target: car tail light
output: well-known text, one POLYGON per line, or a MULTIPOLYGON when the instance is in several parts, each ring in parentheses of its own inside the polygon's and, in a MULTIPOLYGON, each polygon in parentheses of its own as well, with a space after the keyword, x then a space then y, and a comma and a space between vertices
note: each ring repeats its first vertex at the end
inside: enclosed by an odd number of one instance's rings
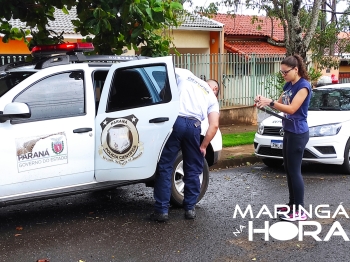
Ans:
POLYGON ((92 43, 64 43, 64 44, 44 45, 37 46, 33 47, 32 52, 31 52, 34 57, 36 57, 44 55, 52 55, 65 53, 70 52, 86 52, 93 51, 94 47, 92 43))

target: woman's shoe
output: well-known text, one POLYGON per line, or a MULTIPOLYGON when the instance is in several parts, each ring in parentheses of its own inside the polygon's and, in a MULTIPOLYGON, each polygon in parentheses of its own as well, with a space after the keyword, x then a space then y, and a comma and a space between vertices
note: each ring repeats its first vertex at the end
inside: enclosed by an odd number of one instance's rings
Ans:
POLYGON ((276 211, 281 212, 285 212, 292 211, 293 204, 287 204, 289 203, 285 204, 286 205, 282 207, 278 207, 276 210, 276 211), (289 211, 288 208, 286 206, 289 206, 289 211))
POLYGON ((303 221, 307 220, 307 216, 302 212, 296 212, 294 213, 292 212, 287 215, 285 215, 278 217, 282 220, 287 221, 303 221))

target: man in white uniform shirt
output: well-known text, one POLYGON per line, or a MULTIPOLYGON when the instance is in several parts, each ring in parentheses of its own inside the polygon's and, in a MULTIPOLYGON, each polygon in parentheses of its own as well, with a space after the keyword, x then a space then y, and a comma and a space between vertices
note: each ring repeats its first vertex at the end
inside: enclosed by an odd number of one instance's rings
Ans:
POLYGON ((199 177, 203 170, 203 160, 205 156, 207 147, 212 139, 215 135, 219 125, 219 107, 217 99, 212 90, 207 83, 194 75, 191 71, 185 69, 175 68, 180 98, 180 105, 179 116, 174 124, 172 133, 164 147, 161 157, 158 164, 158 173, 155 181, 154 192, 155 203, 154 208, 154 213, 150 215, 152 220, 163 222, 168 220, 168 213, 171 190, 171 177, 174 162, 179 151, 182 150, 183 158, 184 180, 184 199, 183 204, 186 219, 194 219, 196 215, 195 210, 195 205, 200 192, 200 184, 199 177), (208 116, 209 127, 201 144, 200 142, 201 122, 208 116))

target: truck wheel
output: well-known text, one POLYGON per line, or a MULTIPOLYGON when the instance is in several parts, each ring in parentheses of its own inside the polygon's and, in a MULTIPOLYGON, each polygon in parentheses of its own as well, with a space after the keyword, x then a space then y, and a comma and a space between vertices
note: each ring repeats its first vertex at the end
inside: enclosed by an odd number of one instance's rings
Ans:
MULTIPOLYGON (((175 206, 180 207, 182 207, 182 203, 184 198, 184 185, 183 178, 184 174, 183 167, 183 160, 182 153, 180 152, 177 157, 174 164, 174 167, 172 175, 172 183, 171 196, 170 203, 175 206)), ((206 192, 209 182, 209 168, 206 159, 204 158, 203 168, 203 172, 200 176, 200 194, 197 200, 198 203, 202 198, 206 192)))
POLYGON ((345 145, 344 156, 344 162, 342 166, 342 171, 345 173, 350 174, 350 156, 349 151, 350 153, 350 138, 347 142, 346 147, 345 145))
POLYGON ((266 158, 262 159, 263 162, 266 166, 271 167, 279 167, 283 164, 283 160, 281 159, 277 159, 266 158))

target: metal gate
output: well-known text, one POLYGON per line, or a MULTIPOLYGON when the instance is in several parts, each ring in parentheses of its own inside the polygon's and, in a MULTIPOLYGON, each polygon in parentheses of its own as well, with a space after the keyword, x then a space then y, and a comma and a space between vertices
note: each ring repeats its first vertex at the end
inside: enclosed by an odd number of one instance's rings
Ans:
POLYGON ((8 54, 6 55, 0 55, 0 66, 11 63, 21 61, 25 61, 25 60, 28 55, 22 55, 8 54))
POLYGON ((348 73, 339 73, 339 83, 350 83, 350 72, 346 72, 348 73))
POLYGON ((280 70, 280 63, 285 56, 283 55, 245 55, 239 54, 227 53, 225 54, 183 54, 179 56, 174 56, 174 60, 175 66, 188 69, 192 71, 196 75, 204 80, 211 78, 216 80, 221 84, 221 88, 219 100, 221 107, 242 106, 250 106, 254 104, 253 98, 258 94, 266 96, 276 95, 278 91, 273 87, 266 86, 268 82, 274 81, 274 75, 280 70))

